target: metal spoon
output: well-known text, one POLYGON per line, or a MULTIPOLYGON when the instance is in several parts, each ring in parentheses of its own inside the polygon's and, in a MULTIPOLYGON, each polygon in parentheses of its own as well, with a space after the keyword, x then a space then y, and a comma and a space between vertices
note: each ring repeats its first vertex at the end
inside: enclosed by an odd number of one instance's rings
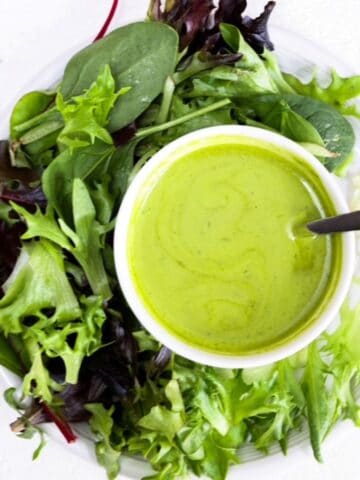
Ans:
POLYGON ((326 218, 311 222, 307 224, 307 228, 312 232, 319 234, 328 234, 342 232, 347 232, 351 231, 360 230, 360 211, 356 211, 349 213, 326 218))

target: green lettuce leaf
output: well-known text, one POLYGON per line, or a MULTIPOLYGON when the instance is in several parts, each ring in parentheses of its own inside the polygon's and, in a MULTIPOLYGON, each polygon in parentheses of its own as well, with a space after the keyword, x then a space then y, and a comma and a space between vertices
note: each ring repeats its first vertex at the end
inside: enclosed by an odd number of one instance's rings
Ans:
POLYGON ((109 162, 115 151, 115 146, 99 141, 97 141, 92 145, 74 150, 67 149, 57 156, 46 169, 42 177, 42 186, 49 203, 70 227, 74 225, 72 208, 73 182, 74 178, 79 178, 91 188, 95 184, 103 179, 107 174, 109 162))
POLYGON ((240 90, 241 85, 249 93, 259 90, 263 93, 276 93, 278 90, 262 59, 245 40, 239 29, 233 25, 225 23, 219 24, 221 33, 224 39, 234 51, 242 54, 241 59, 235 64, 239 69, 238 84, 240 90))
POLYGON ((325 349, 325 353, 332 359, 329 368, 334 380, 334 393, 336 397, 337 407, 334 422, 340 418, 350 418, 356 425, 360 426, 360 407, 357 393, 360 383, 360 350, 358 342, 360 331, 360 305, 352 309, 347 302, 343 307, 341 313, 342 321, 338 329, 332 335, 326 335, 327 339, 327 343, 325 349))
POLYGON ((308 348, 308 360, 303 381, 305 398, 306 398, 307 414, 311 443, 315 458, 320 462, 322 461, 321 450, 321 445, 331 426, 331 417, 332 399, 327 391, 326 384, 325 365, 317 346, 316 341, 308 348))
POLYGON ((151 410, 146 416, 142 417, 139 421, 139 426, 147 430, 154 431, 165 436, 170 442, 183 425, 182 415, 178 412, 174 412, 164 407, 158 406, 154 406, 151 410))
POLYGON ((111 407, 109 410, 105 409, 103 405, 99 404, 90 404, 85 407, 92 415, 89 421, 90 426, 97 439, 96 444, 96 453, 99 464, 105 468, 110 480, 115 480, 117 477, 120 470, 120 465, 121 445, 118 445, 117 449, 114 449, 111 442, 111 438, 114 422, 112 416, 114 412, 114 407, 111 407))
POLYGON ((63 258, 59 249, 45 239, 25 244, 14 271, 6 283, 6 294, 0 301, 0 327, 5 335, 23 333, 23 321, 34 314, 47 323, 48 317, 42 312, 46 309, 56 308, 56 320, 62 324, 80 315, 81 311, 76 297, 65 274, 63 258))
POLYGON ((86 146, 90 143, 94 143, 96 138, 108 144, 113 144, 112 139, 106 127, 108 120, 109 114, 120 96, 128 92, 130 88, 122 88, 116 93, 115 81, 111 73, 109 65, 106 65, 93 84, 81 95, 72 97, 69 101, 65 101, 61 93, 58 93, 56 99, 56 105, 64 120, 64 127, 58 137, 58 142, 62 145, 72 149, 86 146))
POLYGON ((101 346, 102 328, 105 318, 101 298, 95 297, 82 298, 79 302, 75 296, 65 272, 63 256, 59 248, 44 238, 24 244, 19 260, 5 287, 6 291, 5 295, 0 301, 0 329, 6 336, 20 334, 31 363, 30 371, 24 377, 24 393, 38 397, 48 402, 52 401, 52 391, 58 391, 59 387, 51 378, 46 367, 44 354, 48 358, 60 357, 64 362, 66 370, 65 382, 76 384, 81 363, 84 357, 92 354, 101 346), (73 337, 77 338, 74 343, 68 340, 73 337))
POLYGON ((26 221, 28 228, 22 238, 26 240, 32 239, 38 237, 45 238, 71 253, 79 263, 84 271, 94 294, 99 295, 105 300, 111 297, 111 293, 101 251, 103 247, 103 237, 107 230, 112 228, 111 224, 104 227, 97 222, 96 217, 96 211, 86 186, 80 179, 76 178, 73 183, 72 201, 74 216, 73 220, 75 227, 73 231, 61 218, 57 221, 51 208, 44 215, 39 208, 35 214, 31 214, 25 209, 15 204, 12 204, 14 210, 26 221))
MULTIPOLYGON (((11 137, 13 140, 17 139, 26 131, 31 120, 38 115, 43 114, 55 99, 55 92, 39 91, 33 91, 26 94, 20 98, 13 109, 10 120, 10 125, 11 137), (20 129, 22 125, 24 129, 20 129)), ((36 124, 31 125, 36 127, 36 124)))
POLYGON ((297 93, 301 95, 311 97, 324 102, 334 107, 343 114, 360 118, 360 113, 355 104, 349 104, 349 101, 355 99, 360 96, 360 76, 358 75, 344 78, 338 75, 335 70, 331 70, 331 79, 327 86, 322 86, 316 77, 316 75, 307 83, 302 83, 296 76, 289 74, 284 74, 284 77, 288 85, 297 93))
POLYGON ((29 371, 25 376, 23 380, 23 389, 24 395, 35 398, 38 398, 49 403, 53 400, 53 392, 57 392, 61 391, 61 386, 51 378, 50 374, 44 363, 43 351, 41 347, 30 335, 29 337, 25 342, 25 347, 27 350, 32 363, 29 371))
POLYGON ((9 341, 3 336, 5 335, 0 334, 0 365, 6 368, 20 377, 22 377, 24 372, 19 357, 12 347, 9 341))

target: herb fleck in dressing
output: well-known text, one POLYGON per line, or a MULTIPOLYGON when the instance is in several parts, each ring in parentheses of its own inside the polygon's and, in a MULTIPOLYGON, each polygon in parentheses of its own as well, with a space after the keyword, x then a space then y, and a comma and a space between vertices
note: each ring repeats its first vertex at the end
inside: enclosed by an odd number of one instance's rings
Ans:
POLYGON ((323 308, 335 285, 338 271, 340 241, 334 237, 306 235, 301 227, 308 222, 335 213, 327 194, 315 173, 301 159, 266 144, 260 145, 249 139, 237 140, 225 137, 217 144, 205 143, 179 153, 166 168, 155 172, 144 188, 135 207, 129 230, 128 253, 133 277, 138 293, 148 309, 164 327, 188 343, 209 351, 225 354, 245 354, 264 350, 288 339, 312 322, 323 308))

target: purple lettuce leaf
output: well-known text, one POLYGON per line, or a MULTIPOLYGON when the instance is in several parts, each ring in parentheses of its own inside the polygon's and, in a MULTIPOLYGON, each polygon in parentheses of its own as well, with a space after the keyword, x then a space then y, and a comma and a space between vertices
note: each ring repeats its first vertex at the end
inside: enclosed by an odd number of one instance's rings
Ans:
POLYGON ((7 280, 13 269, 20 253, 21 245, 20 237, 24 233, 26 229, 25 225, 19 222, 12 224, 0 219, 0 246, 1 244, 0 253, 0 298, 2 295, 1 285, 7 280))
POLYGON ((258 53, 262 53, 265 48, 272 50, 274 46, 270 40, 267 28, 269 17, 275 5, 274 1, 268 2, 261 14, 254 19, 243 14, 248 4, 246 0, 221 0, 217 9, 212 0, 174 0, 169 8, 162 10, 160 0, 153 0, 149 10, 149 17, 155 21, 161 21, 170 25, 179 33, 181 49, 188 48, 188 55, 200 50, 208 51, 215 54, 223 51, 227 47, 221 36, 219 28, 220 23, 229 23, 239 28, 245 39, 258 53))
POLYGON ((264 47, 269 50, 273 50, 274 48, 273 43, 271 42, 267 28, 268 21, 271 13, 275 6, 275 2, 270 0, 265 7, 263 13, 256 18, 252 19, 247 16, 242 19, 242 24, 240 28, 245 38, 253 49, 261 54, 264 48, 264 47))
POLYGON ((16 203, 20 204, 24 206, 35 206, 37 205, 43 209, 47 206, 47 200, 40 185, 33 187, 17 181, 13 181, 3 185, 0 184, 0 200, 7 202, 12 201, 16 203))

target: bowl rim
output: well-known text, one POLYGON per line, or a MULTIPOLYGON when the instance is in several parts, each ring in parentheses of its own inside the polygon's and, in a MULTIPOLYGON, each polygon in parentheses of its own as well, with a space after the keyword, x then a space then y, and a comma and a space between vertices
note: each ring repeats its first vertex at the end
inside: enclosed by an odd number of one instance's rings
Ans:
POLYGON ((127 251, 127 236, 134 206, 145 182, 160 166, 171 161, 171 154, 182 148, 199 140, 203 140, 217 136, 240 136, 273 145, 298 156, 315 171, 333 203, 335 209, 338 214, 349 212, 349 208, 334 175, 329 172, 318 159, 300 145, 289 139, 277 133, 251 126, 235 125, 222 125, 201 129, 185 135, 168 144, 156 153, 138 173, 130 185, 122 201, 116 220, 114 239, 114 253, 116 272, 121 289, 129 306, 144 328, 156 339, 177 354, 195 362, 215 367, 226 368, 250 368, 266 365, 281 360, 303 349, 319 336, 330 324, 337 314, 350 288, 354 272, 356 255, 355 250, 355 234, 351 232, 342 234, 340 267, 333 293, 317 319, 300 332, 282 343, 262 352, 243 355, 227 355, 208 351, 187 343, 160 324, 148 309, 136 290, 129 265, 127 251))

